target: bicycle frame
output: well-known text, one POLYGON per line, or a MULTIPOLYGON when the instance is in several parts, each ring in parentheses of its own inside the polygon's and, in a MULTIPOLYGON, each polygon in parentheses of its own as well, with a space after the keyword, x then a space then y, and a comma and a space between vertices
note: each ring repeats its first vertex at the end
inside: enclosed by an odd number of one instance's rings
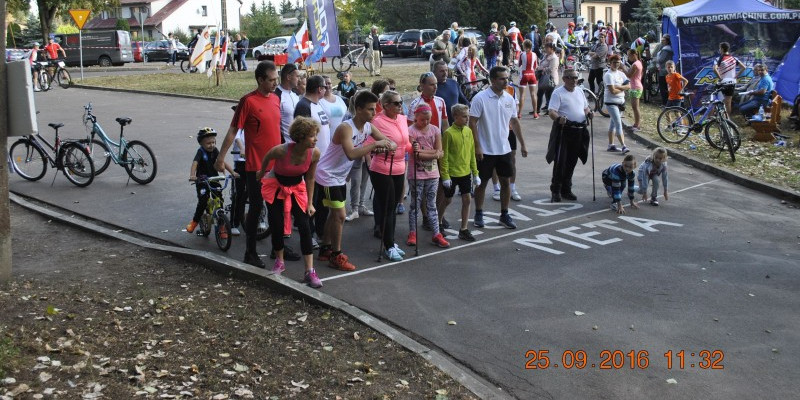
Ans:
POLYGON ((123 163, 122 156, 122 151, 127 145, 127 140, 124 138, 122 128, 121 129, 119 142, 116 142, 106 134, 101 125, 97 122, 97 118, 91 112, 91 103, 86 107, 86 115, 83 120, 92 122, 92 128, 89 135, 89 142, 96 137, 95 135, 99 136, 100 140, 104 142, 110 151, 109 154, 115 164, 119 164, 123 163), (116 148, 116 152, 112 149, 112 148, 116 148))
POLYGON ((353 66, 357 66, 358 62, 358 61, 364 54, 366 50, 366 48, 362 46, 361 47, 351 51, 345 56, 348 60, 353 66))

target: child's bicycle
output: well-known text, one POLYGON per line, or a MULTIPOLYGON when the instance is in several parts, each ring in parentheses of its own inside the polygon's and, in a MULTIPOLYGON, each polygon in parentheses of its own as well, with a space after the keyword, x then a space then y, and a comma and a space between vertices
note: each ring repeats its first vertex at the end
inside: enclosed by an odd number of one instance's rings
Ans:
POLYGON ((84 106, 85 112, 83 118, 84 123, 89 131, 89 138, 81 140, 87 147, 96 167, 95 175, 102 173, 109 165, 111 161, 123 167, 131 179, 140 184, 150 183, 155 177, 157 170, 157 165, 155 156, 149 147, 141 141, 137 140, 127 141, 123 135, 124 126, 132 122, 132 118, 115 118, 120 125, 120 133, 119 142, 114 142, 104 131, 97 121, 97 117, 92 114, 92 103, 84 106), (99 139, 94 138, 99 135, 99 139))
POLYGON ((197 181, 192 184, 202 185, 201 192, 205 190, 209 195, 206 208, 198 224, 199 229, 196 234, 205 237, 209 236, 212 231, 214 232, 217 245, 223 251, 227 251, 230 247, 232 242, 231 227, 230 221, 226 214, 223 197, 223 192, 231 180, 231 175, 219 176, 212 177, 198 176, 197 181), (220 187, 212 184, 224 180, 224 185, 220 187))
POLYGON ((62 141, 59 136, 58 130, 65 125, 61 123, 50 123, 49 126, 55 130, 55 138, 52 145, 39 134, 24 136, 13 144, 9 150, 10 163, 13 171, 25 180, 36 181, 42 178, 46 173, 48 163, 52 167, 62 171, 69 181, 80 187, 85 187, 92 183, 95 173, 95 167, 89 154, 83 145, 74 140, 67 139, 62 141))

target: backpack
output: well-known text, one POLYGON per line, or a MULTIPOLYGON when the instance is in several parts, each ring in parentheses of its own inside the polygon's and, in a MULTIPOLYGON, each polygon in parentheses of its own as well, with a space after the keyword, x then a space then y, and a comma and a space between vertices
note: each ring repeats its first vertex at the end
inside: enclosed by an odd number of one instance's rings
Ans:
POLYGON ((488 37, 487 38, 484 44, 484 54, 491 55, 497 54, 498 50, 499 50, 497 42, 496 35, 493 34, 488 37))

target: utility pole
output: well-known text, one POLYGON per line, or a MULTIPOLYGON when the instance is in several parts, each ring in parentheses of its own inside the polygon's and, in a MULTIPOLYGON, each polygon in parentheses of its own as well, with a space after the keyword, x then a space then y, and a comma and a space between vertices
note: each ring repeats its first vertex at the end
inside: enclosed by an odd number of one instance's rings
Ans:
MULTIPOLYGON (((8 157, 3 154, 0 158, 0 285, 8 282, 11 278, 11 237, 9 191, 8 181, 9 173, 8 157)), ((7 63, 4 55, 0 65, 0 116, 0 148, 4 154, 7 148, 9 123, 8 106, 7 96, 8 90, 7 63)), ((5 55, 6 47, 6 36, 7 32, 6 19, 7 6, 6 1, 0 1, 0 20, 4 28, 1 36, 2 40, 0 44, 0 54, 5 55)))

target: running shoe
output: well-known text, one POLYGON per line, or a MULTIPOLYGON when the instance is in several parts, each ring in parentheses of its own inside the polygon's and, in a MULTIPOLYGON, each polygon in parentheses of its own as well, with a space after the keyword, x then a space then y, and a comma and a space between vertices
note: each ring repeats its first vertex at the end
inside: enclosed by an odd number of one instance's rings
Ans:
POLYGON ((349 257, 342 253, 340 253, 337 255, 332 257, 329 261, 329 266, 335 269, 346 271, 354 271, 356 268, 356 266, 349 262, 349 257))
POLYGON ((484 220, 483 217, 483 213, 482 211, 478 211, 476 210, 473 223, 475 227, 482 228, 485 226, 484 220))
POLYGON ((659 201, 658 203, 657 199, 654 198, 650 200, 649 204, 653 206, 659 206, 659 201))
POLYGON ((433 244, 437 246, 442 248, 446 248, 450 247, 450 243, 446 241, 442 234, 441 233, 437 233, 437 234, 433 236, 432 241, 433 244))
POLYGON ((358 212, 360 216, 373 216, 374 214, 374 212, 363 205, 359 207, 358 212))
POLYGON ((238 227, 235 227, 231 228, 231 234, 234 236, 240 236, 240 229, 239 231, 238 227))
POLYGON ((318 259, 320 261, 327 261, 331 259, 332 255, 332 249, 331 247, 326 245, 326 246, 321 247, 319 252, 318 259))
POLYGON ((385 255, 388 260, 393 261, 402 261, 403 259, 395 247, 393 247, 386 250, 385 255))
POLYGON ((355 210, 353 210, 353 211, 346 215, 345 220, 349 222, 354 220, 358 218, 359 216, 359 212, 355 210))
POLYGON ((607 149, 608 152, 616 152, 620 150, 614 144, 610 144, 607 149))
POLYGON ((197 222, 193 220, 186 226, 186 231, 189 233, 193 233, 197 226, 198 226, 198 222, 197 222))
POLYGON ((408 235, 408 237, 406 243, 409 246, 415 246, 417 242, 416 232, 410 232, 408 235))
POLYGON ((285 265, 283 261, 279 260, 276 259, 275 263, 272 269, 272 273, 278 275, 285 271, 285 265))
POLYGON ((304 275, 304 283, 308 284, 310 287, 315 288, 321 288, 323 285, 316 272, 314 269, 310 269, 312 270, 306 272, 304 275))
POLYGON ((576 195, 570 191, 571 192, 565 192, 561 193, 561 197, 566 200, 572 201, 576 201, 577 199, 576 195))
POLYGON ((497 190, 493 192, 492 199, 496 201, 500 201, 501 197, 500 195, 500 191, 498 190, 497 190))
POLYGON ((537 121, 540 117, 541 116, 537 113, 534 113, 534 119, 537 119, 537 121))
POLYGON ((469 230, 468 229, 464 229, 459 231, 458 238, 469 242, 473 242, 476 240, 469 230))
POLYGON ((440 229, 444 230, 445 229, 450 229, 451 226, 449 222, 444 218, 443 217, 440 224, 440 229))
POLYGON ((316 250, 320 248, 320 246, 317 240, 317 239, 312 236, 311 241, 312 239, 312 249, 316 250))
POLYGON ((616 202, 614 203, 612 203, 610 207, 611 210, 616 211, 618 210, 618 206, 616 202))
POLYGON ((562 200, 561 195, 558 193, 554 192, 552 193, 551 194, 551 203, 561 202, 562 200))
POLYGON ((501 214, 501 215, 499 219, 499 223, 509 229, 516 229, 517 227, 509 213, 501 214))
POLYGON ((397 214, 400 215, 405 213, 406 209, 403 203, 398 203, 398 205, 396 211, 397 214))
POLYGON ((266 268, 265 264, 256 253, 247 253, 246 251, 243 262, 250 265, 260 268, 266 268))
POLYGON ((517 191, 515 190, 513 190, 511 195, 511 199, 515 201, 521 201, 521 197, 517 191))
POLYGON ((402 257, 404 257, 406 254, 399 246, 396 242, 393 247, 397 250, 398 254, 402 257))
POLYGON ((631 151, 625 146, 623 146, 621 150, 622 154, 626 154, 631 151))

